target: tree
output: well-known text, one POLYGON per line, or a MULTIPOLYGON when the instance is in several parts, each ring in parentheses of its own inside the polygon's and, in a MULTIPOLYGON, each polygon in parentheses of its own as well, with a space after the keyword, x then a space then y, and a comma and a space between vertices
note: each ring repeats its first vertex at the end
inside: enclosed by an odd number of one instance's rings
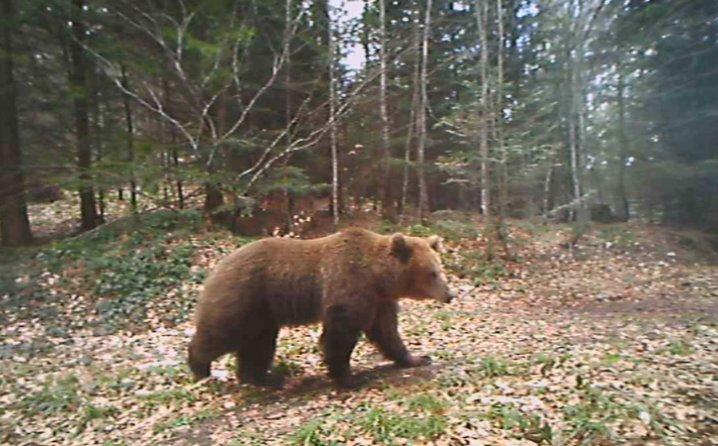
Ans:
POLYGON ((92 162, 92 145, 91 147, 88 107, 87 63, 85 55, 84 42, 86 38, 86 30, 84 22, 84 0, 73 0, 72 7, 71 22, 72 38, 70 42, 71 65, 70 81, 74 96, 73 107, 77 154, 77 165, 79 172, 79 188, 81 219, 81 230, 88 230, 97 226, 100 221, 97 211, 91 172, 92 162))
POLYGON ((387 108, 387 49, 386 12, 385 0, 379 0, 380 67, 380 88, 379 93, 381 128, 382 177, 381 183, 382 211, 384 216, 392 218, 394 213, 393 207, 390 203, 391 197, 390 184, 390 166, 391 156, 389 130, 389 120, 387 108))
POLYGON ((480 100, 480 111, 481 117, 479 135, 479 149, 481 161, 481 188, 480 195, 481 211, 487 219, 487 225, 490 225, 491 210, 490 191, 489 146, 488 138, 490 122, 489 117, 489 94, 488 65, 489 51, 487 34, 488 20, 488 6, 486 1, 478 1, 476 5, 476 13, 477 27, 480 37, 480 83, 481 87, 480 100))
POLYGON ((418 213, 419 217, 422 221, 426 219, 426 214, 429 210, 429 203, 426 176, 425 154, 427 139, 427 117, 428 97, 427 89, 428 79, 428 69, 429 43, 431 32, 431 18, 432 0, 427 0, 425 12, 424 25, 422 41, 420 77, 419 79, 420 91, 420 95, 417 120, 418 143, 417 148, 417 161, 419 190, 418 203, 418 213))
POLYGON ((25 198, 25 190, 16 101, 16 91, 13 70, 13 54, 12 36, 16 30, 15 26, 16 14, 12 0, 3 0, 0 4, 2 11, 0 18, 0 24, 2 43, 0 49, 0 102, 4 105, 0 106, 0 174, 0 224, 2 244, 8 246, 15 246, 31 243, 32 237, 25 198))
POLYGON ((335 37, 332 30, 331 14, 328 9, 327 4, 327 12, 329 16, 327 30, 328 51, 329 55, 328 60, 329 84, 329 115, 330 137, 332 176, 332 212, 334 225, 338 225, 340 212, 339 205, 339 163, 337 149, 337 126, 336 111, 337 99, 336 60, 336 48, 335 37))
POLYGON ((628 221, 630 217, 626 188, 626 170, 628 143, 628 139, 626 131, 625 86, 624 76, 621 72, 619 67, 617 95, 619 120, 618 139, 619 154, 618 159, 618 191, 619 209, 618 216, 623 221, 628 221))

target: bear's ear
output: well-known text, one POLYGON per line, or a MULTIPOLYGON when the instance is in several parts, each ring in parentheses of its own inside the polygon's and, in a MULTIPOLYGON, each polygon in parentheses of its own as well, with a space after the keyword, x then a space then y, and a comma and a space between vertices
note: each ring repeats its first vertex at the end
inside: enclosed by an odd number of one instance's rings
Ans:
POLYGON ((443 251, 443 240, 440 236, 436 235, 431 236, 426 239, 428 243, 431 248, 438 253, 444 252, 443 251))
POLYGON ((396 257, 402 262, 407 262, 410 258, 412 254, 412 250, 404 236, 399 233, 395 233, 391 238, 391 253, 396 257))

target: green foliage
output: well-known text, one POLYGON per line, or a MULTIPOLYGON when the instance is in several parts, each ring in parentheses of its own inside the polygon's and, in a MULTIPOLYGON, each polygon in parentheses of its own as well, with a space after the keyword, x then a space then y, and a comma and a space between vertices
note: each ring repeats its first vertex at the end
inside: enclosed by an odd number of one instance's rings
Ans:
POLYGON ((446 402, 428 393, 421 393, 405 401, 404 404, 407 408, 413 411, 417 411, 421 410, 429 413, 440 414, 444 412, 446 408, 446 402))
POLYGON ((423 417, 418 417, 414 415, 409 416, 393 413, 383 409, 369 407, 359 422, 362 429, 373 436, 374 440, 382 444, 395 444, 396 439, 400 438, 405 439, 420 439, 431 440, 436 438, 444 432, 446 428, 446 420, 441 414, 431 413, 423 417))
POLYGON ((486 260, 486 255, 482 250, 458 250, 457 256, 445 256, 444 265, 448 271, 462 278, 467 278, 472 279, 475 284, 480 284, 486 282, 492 282, 508 275, 508 271, 505 267, 504 263, 499 259, 494 259, 490 261, 486 260))
POLYGON ((471 240, 475 239, 481 235, 481 232, 476 224, 451 220, 440 220, 433 224, 432 226, 435 231, 435 233, 450 241, 457 242, 464 240, 471 240))
POLYGON ((690 355, 693 351, 690 345, 686 342, 682 340, 678 340, 676 341, 672 341, 669 345, 667 350, 670 354, 679 356, 683 356, 690 355))
POLYGON ((508 375, 509 371, 508 364, 503 360, 488 356, 489 357, 482 358, 476 370, 480 373, 481 376, 488 378, 492 378, 500 376, 508 375))
POLYGON ((86 404, 82 410, 82 415, 78 423, 78 432, 85 430, 88 424, 95 420, 109 418, 116 416, 120 412, 119 409, 113 406, 103 407, 95 406, 91 404, 86 404))
POLYGON ((613 397, 594 387, 584 386, 581 403, 565 407, 564 412, 569 427, 568 432, 569 438, 578 440, 583 445, 589 445, 604 440, 612 440, 615 436, 609 425, 625 413, 625 407, 615 401, 613 397))
POLYGON ((262 179, 255 189, 260 195, 267 195, 276 192, 281 192, 285 191, 296 196, 305 196, 311 194, 318 194, 327 192, 331 189, 331 185, 326 183, 315 184, 311 182, 310 178, 304 170, 298 167, 290 166, 285 166, 287 167, 274 169, 271 173, 262 179))
POLYGON ((415 224, 406 228, 406 233, 409 235, 419 237, 427 237, 434 234, 433 228, 419 224, 415 224))
POLYGON ((197 397, 187 389, 180 387, 154 392, 143 396, 143 399, 153 405, 163 405, 189 403, 196 401, 197 397))
POLYGON ((336 442, 329 442, 324 439, 329 433, 324 424, 324 420, 320 418, 321 419, 315 419, 299 427, 290 437, 290 444, 296 446, 333 446, 337 444, 336 442))
POLYGON ((516 431, 518 436, 528 439, 536 443, 545 443, 550 444, 553 438, 553 430, 549 424, 538 414, 526 414, 520 411, 512 404, 498 404, 493 404, 486 415, 488 419, 496 421, 502 429, 516 431))
MULTIPOLYGON (((112 331, 131 324, 141 323, 145 320, 146 306, 155 297, 161 295, 185 282, 200 283, 204 277, 204 271, 190 271, 196 243, 188 242, 189 236, 198 232, 204 222, 198 211, 183 211, 177 212, 160 211, 121 219, 76 237, 58 241, 33 253, 29 251, 18 253, 18 260, 0 274, 0 285, 3 291, 19 300, 23 294, 29 294, 38 299, 47 300, 59 295, 50 295, 39 286, 41 275, 57 275, 65 288, 81 293, 90 293, 98 298, 95 306, 104 330, 112 331), (29 275, 29 279, 21 282, 16 280, 19 274, 29 275)), ((180 320, 186 317, 186 306, 191 303, 190 296, 184 295, 174 303, 176 308, 166 313, 164 317, 180 320)), ((12 298, 7 304, 14 304, 12 298)), ((44 311, 42 307, 34 311, 44 311)))
POLYGON ((191 415, 178 417, 178 418, 156 423, 153 427, 154 433, 159 433, 169 429, 174 429, 179 427, 190 426, 204 422, 218 417, 221 413, 216 410, 212 409, 203 409, 191 415))
POLYGON ((79 380, 73 375, 69 375, 61 378, 52 383, 46 383, 39 392, 32 393, 20 401, 19 406, 27 415, 31 416, 39 414, 54 415, 58 413, 77 410, 81 403, 81 398, 79 392, 79 380))

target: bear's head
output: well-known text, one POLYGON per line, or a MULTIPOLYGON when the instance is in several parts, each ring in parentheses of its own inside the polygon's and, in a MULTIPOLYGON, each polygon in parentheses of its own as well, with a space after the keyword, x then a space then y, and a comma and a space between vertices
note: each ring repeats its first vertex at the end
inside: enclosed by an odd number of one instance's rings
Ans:
POLYGON ((399 297, 405 297, 415 299, 430 299, 445 303, 449 302, 456 296, 449 287, 446 276, 443 270, 439 254, 442 248, 440 237, 436 236, 425 238, 406 236, 398 233, 391 236, 391 255, 395 257, 399 268, 395 290, 395 294, 399 297))

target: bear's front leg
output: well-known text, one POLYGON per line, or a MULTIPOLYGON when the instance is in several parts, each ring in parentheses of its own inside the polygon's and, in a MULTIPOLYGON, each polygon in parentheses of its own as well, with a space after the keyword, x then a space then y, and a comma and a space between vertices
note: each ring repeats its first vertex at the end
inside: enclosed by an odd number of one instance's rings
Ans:
POLYGON ((361 384, 359 379, 351 374, 350 363, 350 358, 359 338, 360 331, 346 313, 346 309, 342 306, 334 306, 327 309, 324 320, 323 331, 320 341, 322 346, 325 362, 329 370, 329 375, 337 385, 343 388, 354 388, 361 384))
POLYGON ((365 333, 368 339, 389 359, 393 361, 400 367, 416 367, 430 364, 432 360, 427 356, 415 356, 410 354, 406 348, 398 332, 398 304, 395 302, 383 302, 378 305, 375 318, 371 327, 365 333))

